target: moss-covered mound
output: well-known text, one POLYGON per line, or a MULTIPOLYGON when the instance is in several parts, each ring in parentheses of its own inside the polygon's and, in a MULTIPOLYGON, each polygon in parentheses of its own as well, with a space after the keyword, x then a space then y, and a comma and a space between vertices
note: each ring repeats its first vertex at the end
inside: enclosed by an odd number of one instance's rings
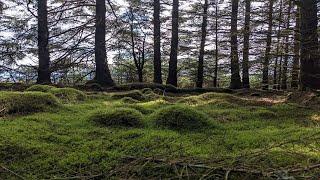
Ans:
POLYGON ((111 97, 114 99, 121 99, 127 97, 129 97, 133 99, 141 101, 145 99, 144 95, 141 91, 137 90, 132 90, 134 91, 123 92, 111 94, 113 95, 111 97))
POLYGON ((50 90, 55 88, 54 86, 46 85, 32 85, 32 86, 26 89, 26 91, 32 91, 45 92, 49 92, 50 90))
POLYGON ((58 99, 54 96, 52 94, 40 92, 0 92, 0 116, 2 116, 8 114, 25 114, 37 112, 41 112, 46 111, 59 106, 60 104, 58 99))
POLYGON ((92 121, 100 124, 105 126, 116 127, 140 127, 142 124, 142 114, 138 111, 134 109, 126 108, 117 108, 119 109, 115 109, 103 111, 98 111, 92 114, 88 119, 92 121))
POLYGON ((178 105, 173 105, 175 106, 171 106, 163 108, 153 114, 152 119, 154 123, 157 127, 165 128, 175 130, 196 130, 204 128, 208 126, 209 125, 208 118, 206 115, 190 107, 178 105))
POLYGON ((132 98, 130 97, 125 97, 120 100, 124 103, 131 104, 139 103, 141 101, 132 98))
POLYGON ((54 88, 49 91, 51 93, 61 100, 66 103, 82 101, 86 100, 87 97, 85 93, 81 91, 71 88, 54 88))

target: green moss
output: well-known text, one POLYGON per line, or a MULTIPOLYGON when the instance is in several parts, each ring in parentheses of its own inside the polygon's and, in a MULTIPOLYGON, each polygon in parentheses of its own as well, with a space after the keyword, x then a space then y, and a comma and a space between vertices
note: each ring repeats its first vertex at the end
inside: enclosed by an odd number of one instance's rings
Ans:
POLYGON ((115 99, 121 99, 127 97, 129 97, 133 99, 138 100, 140 101, 145 99, 143 93, 141 91, 137 90, 135 90, 126 92, 115 93, 110 96, 115 99))
POLYGON ((92 114, 89 118, 89 120, 106 126, 117 127, 139 127, 143 124, 141 123, 142 119, 142 114, 138 111, 134 109, 124 108, 118 108, 116 109, 109 110, 103 111, 98 111, 92 114))
POLYGON ((208 121, 208 117, 202 113, 192 108, 185 106, 177 105, 173 105, 175 106, 171 106, 163 108, 157 111, 153 114, 152 119, 153 120, 155 125, 158 127, 166 128, 174 130, 198 130, 203 128, 208 127, 209 123, 208 121))
POLYGON ((61 100, 66 103, 70 103, 75 102, 82 101, 86 100, 87 97, 85 93, 81 91, 71 88, 55 88, 48 91, 51 93, 61 100))
POLYGON ((38 92, 0 92, 0 99, 1 109, 2 107, 1 113, 2 115, 9 114, 25 114, 37 112, 41 112, 46 111, 59 106, 60 104, 57 98, 52 95, 53 94, 38 92))
POLYGON ((26 91, 32 91, 45 92, 49 92, 51 90, 56 88, 56 87, 48 85, 32 85, 32 86, 26 89, 26 91))
POLYGON ((124 103, 133 104, 138 103, 141 101, 132 98, 130 97, 125 97, 120 100, 124 103))

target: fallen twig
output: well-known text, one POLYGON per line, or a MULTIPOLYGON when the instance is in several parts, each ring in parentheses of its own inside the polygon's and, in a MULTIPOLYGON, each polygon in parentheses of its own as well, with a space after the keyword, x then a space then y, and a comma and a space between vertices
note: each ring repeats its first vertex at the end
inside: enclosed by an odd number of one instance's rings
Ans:
POLYGON ((25 180, 25 178, 13 171, 9 169, 2 165, 0 165, 0 168, 4 170, 17 177, 20 179, 25 180))

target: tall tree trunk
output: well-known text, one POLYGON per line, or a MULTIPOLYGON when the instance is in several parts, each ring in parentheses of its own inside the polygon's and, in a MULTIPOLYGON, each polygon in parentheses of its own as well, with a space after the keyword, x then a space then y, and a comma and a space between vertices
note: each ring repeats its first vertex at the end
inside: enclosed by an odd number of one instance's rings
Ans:
MULTIPOLYGON (((281 41, 280 43, 281 37, 281 29, 282 21, 283 5, 283 0, 280 0, 280 5, 279 12, 280 10, 278 21, 277 39, 277 43, 276 54, 274 67, 273 78, 273 89, 278 89, 279 84, 278 83, 278 73, 279 65, 280 51, 281 41)), ((281 70, 281 66, 280 64, 280 68, 281 70)))
POLYGON ((207 18, 208 4, 208 0, 205 0, 205 2, 203 8, 204 12, 203 13, 202 32, 201 43, 200 47, 200 51, 198 65, 198 73, 196 86, 199 88, 202 88, 203 86, 204 66, 203 68, 204 60, 205 47, 207 32, 207 18))
POLYGON ((161 30, 160 11, 161 7, 160 4, 160 0, 154 0, 154 16, 153 14, 154 20, 153 19, 154 27, 154 83, 162 84, 162 80, 161 63, 161 30))
POLYGON ((215 0, 215 61, 214 74, 213 85, 214 87, 218 87, 218 64, 219 58, 218 60, 219 55, 218 57, 219 52, 218 47, 218 9, 219 11, 218 4, 218 0, 215 0))
POLYGON ((40 84, 50 84, 51 82, 50 59, 49 50, 49 37, 48 22, 47 18, 48 14, 47 5, 47 0, 38 0, 38 55, 39 61, 38 74, 37 83, 40 84))
POLYGON ((233 89, 238 89, 242 88, 242 85, 240 75, 239 59, 238 54, 238 41, 237 36, 238 32, 237 32, 238 12, 239 0, 232 0, 232 7, 231 26, 231 79, 230 88, 233 89))
POLYGON ((271 48, 272 36, 273 18, 273 8, 274 0, 269 0, 269 6, 268 21, 268 25, 267 40, 265 56, 263 64, 263 71, 262 84, 262 88, 266 90, 268 89, 269 85, 269 70, 270 56, 271 48))
MULTIPOLYGON (((285 41, 285 54, 283 66, 282 75, 281 89, 287 90, 287 77, 289 54, 289 36, 287 33, 285 41)), ((288 4, 289 3, 287 15, 286 29, 289 30, 290 28, 290 22, 291 14, 292 4, 291 0, 289 0, 288 4)))
POLYGON ((111 87, 109 86, 114 86, 114 82, 112 79, 108 65, 106 62, 107 57, 106 56, 106 44, 105 40, 106 28, 106 5, 104 0, 96 0, 96 9, 95 38, 95 53, 96 73, 95 79, 100 85, 111 87))
POLYGON ((319 43, 318 42, 318 37, 317 30, 318 26, 317 9, 317 0, 302 0, 301 3, 301 82, 303 86, 308 88, 315 89, 320 89, 320 61, 318 53, 319 53, 318 48, 319 43))
POLYGON ((172 20, 172 29, 171 48, 169 66, 169 72, 167 82, 167 84, 170 84, 174 86, 177 86, 177 60, 178 52, 179 34, 179 0, 173 0, 172 20))
POLYGON ((243 57, 243 65, 242 63, 243 69, 243 87, 246 88, 250 88, 249 68, 249 55, 250 43, 249 45, 250 37, 250 25, 251 7, 251 0, 245 0, 245 23, 244 38, 243 57))
POLYGON ((300 38, 301 40, 300 34, 301 16, 300 11, 300 7, 297 7, 296 18, 296 22, 294 38, 294 58, 292 72, 292 78, 291 87, 295 89, 298 89, 299 87, 299 78, 300 60, 300 38))
MULTIPOLYGON (((281 29, 282 21, 283 5, 283 0, 280 0, 280 5, 279 12, 280 10, 278 21, 280 22, 278 22, 277 39, 277 44, 276 53, 274 69, 273 76, 273 89, 278 89, 279 84, 278 83, 278 73, 279 65, 280 51, 281 41, 280 43, 281 37, 281 29)), ((280 68, 281 70, 281 66, 280 64, 280 68)))

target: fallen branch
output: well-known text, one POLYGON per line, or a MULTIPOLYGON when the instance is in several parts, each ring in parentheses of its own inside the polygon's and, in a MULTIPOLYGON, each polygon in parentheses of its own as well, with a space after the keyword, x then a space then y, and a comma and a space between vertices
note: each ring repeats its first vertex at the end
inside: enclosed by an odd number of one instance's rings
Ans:
POLYGON ((13 171, 7 168, 2 165, 0 165, 0 168, 4 170, 17 177, 20 179, 25 180, 25 178, 13 171))

